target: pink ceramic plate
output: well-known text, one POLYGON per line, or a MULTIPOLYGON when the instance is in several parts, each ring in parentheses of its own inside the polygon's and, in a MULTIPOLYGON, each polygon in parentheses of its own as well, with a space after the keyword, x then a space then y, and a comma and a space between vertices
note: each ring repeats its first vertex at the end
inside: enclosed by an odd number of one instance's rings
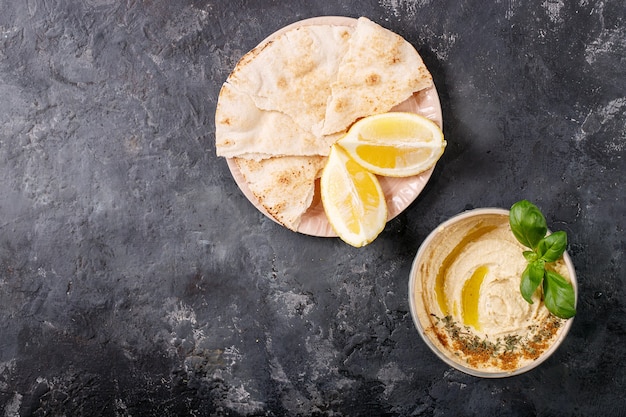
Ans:
MULTIPOLYGON (((388 219, 392 219, 402 212, 416 199, 427 183, 432 174, 433 168, 416 176, 400 178, 384 177, 378 177, 388 205, 388 219)), ((406 111, 420 114, 434 121, 441 127, 443 123, 441 108, 439 98, 435 86, 429 88, 416 93, 406 101, 393 108, 392 111, 406 111)), ((319 189, 316 189, 315 197, 309 210, 303 215, 298 232, 309 235, 324 237, 333 237, 337 236, 327 219, 319 195, 319 189)), ((276 36, 297 26, 329 24, 351 26, 356 24, 356 19, 336 16, 324 16, 296 22, 277 31, 264 40, 260 45, 264 44, 276 36)), ((235 181, 243 193, 253 205, 270 219, 275 220, 260 204, 248 187, 234 160, 227 159, 228 166, 235 181)))

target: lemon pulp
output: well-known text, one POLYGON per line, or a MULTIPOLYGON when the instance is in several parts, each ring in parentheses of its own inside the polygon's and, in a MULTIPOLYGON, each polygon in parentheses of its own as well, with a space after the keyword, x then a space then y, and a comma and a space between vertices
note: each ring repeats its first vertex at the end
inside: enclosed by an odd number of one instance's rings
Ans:
POLYGON ((346 200, 347 205, 352 208, 352 213, 347 224, 349 230, 353 233, 358 234, 361 230, 361 220, 363 216, 368 209, 375 209, 380 203, 381 197, 375 184, 372 177, 363 174, 363 168, 351 159, 346 162, 346 169, 354 181, 354 188, 353 193, 347 193, 346 200), (352 203, 348 202, 351 198, 361 202, 363 204, 352 203))
POLYGON ((401 123, 398 119, 388 118, 390 119, 379 118, 375 123, 371 123, 363 128, 361 132, 361 140, 367 141, 394 140, 403 140, 409 137, 419 137, 423 140, 428 140, 432 139, 432 132, 428 129, 416 123, 401 123))
POLYGON ((401 166, 411 166, 427 159, 432 152, 432 148, 399 147, 388 145, 374 145, 364 144, 358 145, 355 149, 356 153, 361 159, 381 168, 387 168, 392 169, 401 166))

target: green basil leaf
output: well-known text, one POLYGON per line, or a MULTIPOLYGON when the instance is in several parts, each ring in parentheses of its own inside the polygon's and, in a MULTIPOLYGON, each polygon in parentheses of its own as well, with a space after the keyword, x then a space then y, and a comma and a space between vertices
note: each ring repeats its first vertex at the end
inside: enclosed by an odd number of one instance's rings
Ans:
POLYGON ((545 305, 551 313, 558 317, 565 319, 571 318, 576 314, 575 303, 575 295, 573 287, 566 279, 554 271, 546 270, 545 277, 543 282, 544 298, 545 305))
POLYGON ((547 262, 555 262, 560 258, 565 251, 567 244, 567 234, 563 231, 557 231, 540 240, 537 246, 538 253, 541 259, 547 262))
POLYGON ((533 304, 532 296, 541 283, 544 276, 545 266, 543 261, 536 261, 535 262, 529 263, 523 273, 520 285, 520 291, 523 297, 528 303, 533 304))
POLYGON ((524 251, 523 254, 524 258, 529 262, 533 262, 537 260, 539 258, 537 254, 533 251, 524 251))
POLYGON ((526 200, 521 200, 513 205, 510 210, 509 221, 511 229, 517 240, 523 245, 532 249, 535 249, 538 243, 547 233, 547 224, 545 219, 538 207, 526 200))

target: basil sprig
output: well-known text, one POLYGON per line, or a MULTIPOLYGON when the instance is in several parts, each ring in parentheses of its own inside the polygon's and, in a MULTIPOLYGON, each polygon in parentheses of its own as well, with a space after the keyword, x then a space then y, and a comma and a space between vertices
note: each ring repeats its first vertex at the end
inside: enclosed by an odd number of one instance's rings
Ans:
POLYGON ((548 230, 545 218, 538 207, 526 200, 522 200, 514 204, 510 210, 509 221, 513 234, 520 243, 531 250, 522 252, 528 264, 521 276, 520 291, 523 297, 528 303, 533 304, 532 295, 543 282, 542 290, 544 302, 549 311, 556 316, 565 319, 572 317, 576 314, 575 303, 575 295, 573 287, 566 279, 551 269, 546 268, 546 264, 554 262, 560 259, 565 251, 567 244, 567 234, 563 231, 558 231, 546 236, 548 230))

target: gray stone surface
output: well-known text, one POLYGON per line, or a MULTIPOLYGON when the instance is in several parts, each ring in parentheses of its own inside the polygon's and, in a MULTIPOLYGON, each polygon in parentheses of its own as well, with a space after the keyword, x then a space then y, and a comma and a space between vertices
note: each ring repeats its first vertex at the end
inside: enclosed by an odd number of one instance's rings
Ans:
POLYGON ((424 0, 330 1, 0 0, 0 411, 5 416, 343 415, 626 416, 626 307, 624 255, 624 188, 626 129, 626 8, 622 0, 534 1, 424 0), (355 250, 338 240, 298 235, 278 226, 258 212, 237 189, 224 160, 215 156, 213 119, 219 87, 240 57, 271 32, 295 20, 320 15, 366 16, 406 37, 420 52, 433 75, 441 97, 448 147, 424 193, 368 247, 355 250), (508 206, 523 197, 536 202, 547 215, 550 227, 567 231, 579 281, 579 312, 569 336, 554 356, 531 373, 500 380, 477 379, 450 369, 428 350, 411 323, 407 297, 408 270, 420 243, 437 224, 469 207, 508 206))

